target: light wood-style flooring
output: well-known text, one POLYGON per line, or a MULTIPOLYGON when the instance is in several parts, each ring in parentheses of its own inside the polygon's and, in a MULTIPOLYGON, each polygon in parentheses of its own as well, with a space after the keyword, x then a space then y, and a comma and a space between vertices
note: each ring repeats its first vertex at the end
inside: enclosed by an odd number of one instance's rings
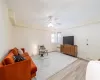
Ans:
POLYGON ((68 66, 66 67, 62 70, 57 73, 49 78, 47 79, 50 80, 85 80, 86 70, 86 66, 87 68, 88 61, 83 60, 79 59, 77 60, 68 66))

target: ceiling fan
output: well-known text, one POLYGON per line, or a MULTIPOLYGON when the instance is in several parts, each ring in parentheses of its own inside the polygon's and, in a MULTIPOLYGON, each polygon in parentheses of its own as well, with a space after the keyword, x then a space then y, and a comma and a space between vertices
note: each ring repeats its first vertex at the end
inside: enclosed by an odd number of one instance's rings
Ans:
POLYGON ((48 23, 49 21, 48 27, 54 27, 54 24, 59 25, 61 25, 61 23, 57 23, 57 22, 59 19, 52 16, 48 16, 48 23))

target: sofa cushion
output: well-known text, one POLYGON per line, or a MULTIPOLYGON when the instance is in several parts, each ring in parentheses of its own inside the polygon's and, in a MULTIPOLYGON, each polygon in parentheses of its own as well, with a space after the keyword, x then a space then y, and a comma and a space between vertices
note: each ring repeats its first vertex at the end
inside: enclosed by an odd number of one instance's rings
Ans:
POLYGON ((28 56, 30 55, 26 52, 21 55, 23 56, 26 57, 24 56, 28 56))
POLYGON ((35 64, 33 63, 35 62, 31 62, 31 74, 35 73, 37 70, 37 68, 35 64))
POLYGON ((4 65, 16 63, 15 62, 13 57, 14 55, 12 52, 10 53, 4 58, 3 63, 4 65))
POLYGON ((0 68, 4 66, 2 65, 4 64, 0 63, 0 68))
POLYGON ((29 56, 22 56, 27 60, 31 60, 32 61, 31 57, 29 56))

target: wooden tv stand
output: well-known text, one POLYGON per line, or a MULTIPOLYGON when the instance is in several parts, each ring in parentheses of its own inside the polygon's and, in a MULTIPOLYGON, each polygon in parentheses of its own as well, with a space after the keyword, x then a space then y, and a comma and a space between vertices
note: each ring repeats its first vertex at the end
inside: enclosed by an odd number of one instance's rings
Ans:
POLYGON ((77 46, 75 45, 63 44, 65 45, 61 45, 60 47, 60 51, 65 54, 70 55, 76 57, 77 57, 77 46))

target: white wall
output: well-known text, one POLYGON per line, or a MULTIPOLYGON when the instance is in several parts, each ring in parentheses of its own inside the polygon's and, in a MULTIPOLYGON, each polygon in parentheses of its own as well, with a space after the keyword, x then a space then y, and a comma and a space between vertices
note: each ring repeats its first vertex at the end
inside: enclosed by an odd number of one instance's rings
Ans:
POLYGON ((37 52, 36 47, 39 45, 45 45, 46 48, 50 51, 54 50, 53 49, 53 44, 51 42, 51 33, 52 31, 45 30, 41 30, 37 29, 39 30, 36 29, 28 28, 14 27, 13 31, 14 45, 16 47, 20 48, 24 47, 30 54, 30 55, 38 53, 37 52))
POLYGON ((74 36, 75 38, 75 44, 78 45, 78 57, 84 58, 85 59, 89 59, 87 58, 92 59, 100 59, 100 23, 98 24, 93 24, 85 26, 73 28, 71 29, 59 30, 57 31, 61 31, 63 36, 74 36), (90 45, 87 46, 86 44, 88 43, 90 45), (87 40, 88 38, 88 41, 87 40))
POLYGON ((3 59, 1 58, 5 56, 3 55, 6 55, 8 50, 12 47, 12 40, 11 42, 12 39, 12 35, 11 37, 12 33, 11 35, 12 29, 12 27, 9 22, 7 9, 6 5, 4 1, 5 0, 0 0, 0 59, 3 59))

